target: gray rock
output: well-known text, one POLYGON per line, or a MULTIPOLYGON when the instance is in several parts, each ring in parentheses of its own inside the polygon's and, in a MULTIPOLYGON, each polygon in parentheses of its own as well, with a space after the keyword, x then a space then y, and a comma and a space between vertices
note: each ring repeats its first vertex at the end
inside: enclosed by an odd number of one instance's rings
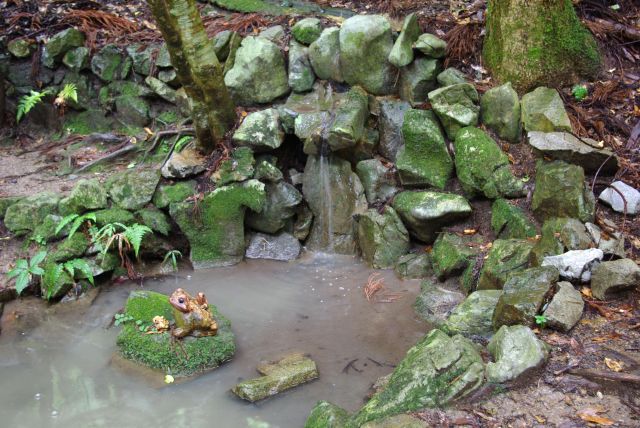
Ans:
POLYGON ((278 110, 274 108, 262 110, 248 114, 232 137, 235 143, 240 146, 246 146, 257 152, 266 151, 278 148, 284 140, 284 133, 281 127, 278 110))
POLYGON ((252 150, 246 147, 237 147, 232 153, 230 158, 220 162, 218 169, 211 175, 211 180, 218 186, 222 186, 229 183, 236 182, 241 182, 246 180, 253 176, 255 169, 255 159, 252 150))
POLYGON ((392 99, 384 99, 379 102, 380 109, 379 120, 380 140, 379 151, 384 157, 395 162, 397 152, 399 148, 403 143, 402 134, 402 128, 404 121, 404 117, 405 113, 410 107, 409 103, 392 99))
POLYGON ((611 206, 614 211, 634 215, 640 213, 640 191, 620 181, 616 181, 607 188, 599 195, 599 199, 611 206), (623 199, 619 193, 621 193, 624 197, 624 201, 623 199), (611 187, 615 188, 617 192, 610 188, 611 187))
POLYGON ((582 282, 588 282, 591 277, 591 270, 600 263, 604 256, 602 250, 593 248, 585 250, 572 250, 560 255, 544 257, 541 266, 552 266, 558 269, 561 277, 572 280, 578 280, 582 282))
POLYGON ((275 235, 269 235, 261 233, 254 233, 249 239, 249 243, 244 257, 251 259, 266 259, 284 261, 288 261, 297 259, 301 250, 301 244, 295 237, 285 232, 275 235))
POLYGON ((335 117, 329 129, 328 144, 332 151, 353 147, 362 138, 364 131, 364 124, 369 115, 368 104, 368 98, 366 92, 358 87, 354 87, 339 101, 335 113, 335 117))
POLYGON ((593 243, 590 235, 583 224, 579 220, 572 218, 552 218, 545 221, 542 227, 541 237, 535 245, 532 251, 530 260, 533 266, 539 266, 546 256, 558 255, 570 250, 582 250, 591 248, 593 243))
POLYGON ((62 59, 62 63, 66 66, 71 70, 77 72, 84 70, 89 68, 90 54, 90 49, 86 47, 82 46, 70 50, 66 52, 62 59))
POLYGON ((337 27, 332 27, 324 30, 318 39, 313 42, 309 47, 309 59, 314 71, 318 78, 327 80, 331 79, 337 82, 343 82, 344 80, 340 67, 340 56, 339 35, 340 29, 337 27))
POLYGON ((263 159, 264 160, 257 160, 255 169, 254 178, 258 180, 276 183, 283 180, 283 175, 281 171, 272 163, 268 161, 263 159))
POLYGON ((437 80, 440 85, 444 87, 462 83, 467 83, 467 80, 465 74, 458 70, 454 68, 450 67, 441 72, 437 77, 437 80))
POLYGON ((535 150, 539 154, 549 158, 579 165, 587 172, 595 172, 599 170, 603 173, 614 173, 618 168, 618 158, 613 152, 607 149, 599 149, 596 141, 586 137, 582 141, 569 133, 563 132, 546 132, 530 131, 528 134, 528 142, 535 150))
POLYGON ((402 256, 398 259, 394 270, 399 277, 403 279, 420 279, 429 276, 431 273, 431 261, 428 253, 410 253, 402 256))
POLYGON ((446 42, 434 35, 429 33, 425 33, 420 35, 414 45, 414 48, 418 50, 428 57, 435 58, 444 58, 446 51, 446 42))
POLYGON ((498 238, 506 239, 515 238, 533 238, 537 233, 536 225, 528 218, 522 209, 517 206, 511 204, 504 199, 497 199, 492 206, 492 210, 491 225, 492 229, 498 238))
POLYGON ((632 259, 622 259, 613 261, 602 262, 593 270, 593 274, 591 280, 591 287, 593 296, 601 300, 605 300, 610 297, 615 293, 630 289, 637 288, 640 283, 640 268, 632 259))
POLYGON ((107 208, 108 203, 107 198, 107 193, 103 185, 97 179, 87 180, 82 178, 76 185, 69 196, 60 200, 58 207, 61 215, 66 216, 72 214, 81 214, 86 211, 107 208))
POLYGON ((105 46, 91 58, 91 71, 104 82, 111 82, 115 80, 124 80, 128 75, 131 68, 132 60, 128 57, 125 58, 123 54, 117 46, 112 44, 110 44, 105 46))
POLYGON ((511 87, 511 83, 508 82, 501 86, 490 89, 481 97, 481 120, 486 126, 496 132, 499 137, 512 143, 517 143, 520 141, 521 123, 521 110, 520 103, 517 92, 511 87))
POLYGON ((226 84, 238 104, 245 105, 267 103, 288 93, 289 91, 288 78, 285 66, 285 61, 281 51, 275 44, 264 38, 256 37, 246 37, 242 42, 240 48, 236 51, 234 66, 226 74, 224 78, 226 84))
POLYGON ((572 128, 561 97, 555 89, 544 87, 538 87, 533 91, 524 95, 522 99, 522 120, 525 131, 538 131, 542 132, 565 131, 571 132, 572 128))
POLYGON ((305 45, 309 45, 320 37, 322 30, 322 25, 320 19, 312 17, 308 18, 305 18, 299 21, 293 26, 291 30, 292 34, 296 41, 300 43, 305 45))
POLYGON ((371 204, 381 201, 385 201, 391 198, 399 190, 395 179, 390 168, 383 165, 381 161, 377 159, 367 159, 359 162, 356 166, 356 171, 364 188, 367 200, 371 204))
POLYGON ((7 207, 4 217, 4 225, 9 231, 18 236, 23 235, 33 230, 50 214, 56 214, 60 196, 49 192, 44 192, 21 199, 7 207))
POLYGON ((454 309, 460 305, 465 299, 465 294, 455 289, 451 289, 438 285, 430 280, 424 280, 421 284, 421 291, 414 304, 414 309, 419 316, 431 325, 440 328, 445 324, 447 319, 454 309))
POLYGON ((477 335, 489 335, 493 332, 492 323, 493 313, 502 292, 501 290, 480 290, 472 293, 460 304, 452 311, 442 326, 442 330, 450 334, 461 334, 466 336, 477 335))
MULTIPOLYGON (((230 43, 233 36, 233 32, 229 30, 225 30, 218 33, 213 36, 214 50, 217 58, 220 62, 224 62, 228 58, 230 50, 230 43)), ((264 31, 260 33, 260 36, 263 36, 264 31)))
POLYGON ((562 281, 557 284, 558 290, 543 313, 547 321, 546 322, 549 327, 565 332, 567 332, 575 326, 582 316, 584 306, 584 302, 580 292, 575 289, 571 283, 562 281))
POLYGON ((295 207, 299 205, 302 201, 302 196, 296 188, 287 182, 281 181, 276 183, 269 183, 265 185, 266 197, 266 202, 263 208, 260 212, 251 212, 247 214, 245 223, 254 230, 266 233, 276 233, 284 228, 288 220, 292 218, 296 213, 295 207))
POLYGON ((479 235, 465 236, 459 236, 455 233, 446 232, 440 233, 433 246, 431 254, 434 274, 442 281, 449 277, 461 275, 469 266, 473 267, 476 258, 480 250, 478 246, 482 243, 482 239, 479 235))
POLYGON ((181 202, 197 193, 197 182, 193 180, 186 181, 180 181, 173 184, 161 184, 157 187, 152 200, 154 206, 161 209, 166 208, 172 203, 181 202))
POLYGON ((478 283, 478 289, 502 289, 504 285, 514 272, 522 271, 528 267, 528 260, 533 246, 532 242, 522 239, 497 239, 494 242, 484 263, 478 283))
POLYGON ((389 62, 399 68, 409 65, 414 60, 413 46, 420 34, 420 29, 416 14, 412 13, 405 17, 401 32, 394 44, 388 58, 389 62))
POLYGON ((139 97, 122 95, 115 98, 115 105, 118 118, 124 123, 142 127, 147 125, 151 122, 150 113, 150 104, 144 99, 139 97))
POLYGON ((393 46, 391 27, 387 19, 377 15, 356 15, 344 21, 339 33, 341 70, 345 81, 351 85, 361 85, 367 92, 377 95, 384 95, 393 92, 396 75, 392 65, 387 60, 393 46))
POLYGON ((35 45, 27 40, 23 39, 12 39, 7 45, 7 50, 17 59, 30 57, 35 49, 35 45))
POLYGON ((429 92, 428 98, 431 103, 447 134, 450 139, 455 139, 458 131, 464 127, 477 125, 480 108, 477 104, 479 100, 479 96, 473 85, 466 83, 461 83, 448 86, 429 92))
POLYGON ((274 43, 278 43, 284 39, 285 33, 284 28, 280 25, 276 25, 267 28, 263 30, 259 33, 258 37, 262 37, 274 43))
POLYGON ((161 98, 170 103, 175 104, 176 102, 176 91, 168 85, 157 78, 150 76, 145 77, 145 82, 153 91, 156 94, 161 98))
POLYGON ((142 208, 151 201, 160 178, 160 171, 156 170, 130 170, 117 173, 108 178, 105 185, 114 204, 118 207, 130 210, 138 210, 142 208))
POLYGON ((614 255, 620 258, 625 258, 624 237, 618 232, 603 234, 600 228, 596 225, 592 223, 585 223, 585 227, 591 236, 593 241, 600 250, 602 250, 605 255, 614 255))
POLYGON ((315 76, 309 60, 308 52, 308 48, 292 39, 289 45, 289 70, 288 79, 289 85, 294 92, 306 92, 312 89, 315 80, 315 76))
POLYGON ((454 223, 470 215, 473 210, 466 199, 458 195, 428 191, 416 192, 406 191, 398 194, 394 199, 393 206, 413 236, 426 243, 432 243, 436 238, 437 232, 445 225, 454 223))
POLYGON ((144 45, 136 43, 126 47, 126 52, 131 59, 133 69, 135 72, 144 76, 149 76, 151 71, 152 65, 154 62, 153 57, 154 53, 158 55, 160 49, 160 45, 144 45))
POLYGON ((49 68, 54 68, 56 63, 58 63, 66 52, 73 48, 83 46, 86 38, 82 32, 74 28, 68 28, 57 33, 48 40, 44 47, 42 54, 42 64, 49 68))
POLYGON ((548 356, 549 350, 547 345, 536 337, 532 330, 528 327, 520 325, 502 326, 494 336, 488 346, 488 350, 496 361, 487 363, 486 370, 487 381, 496 383, 500 383, 514 380, 528 371, 541 366, 546 360, 548 356))
POLYGON ((302 241, 306 240, 309 235, 313 221, 314 216, 312 212, 306 204, 302 203, 297 207, 296 212, 296 216, 295 221, 293 224, 293 234, 298 240, 302 241))
POLYGON ((188 147, 179 152, 174 151, 169 158, 166 163, 162 166, 161 171, 162 176, 166 178, 185 178, 197 175, 205 170, 207 160, 194 148, 188 147))
POLYGON ((411 103, 414 106, 418 104, 423 103, 427 100, 427 94, 431 91, 436 88, 436 76, 440 71, 441 67, 439 61, 435 59, 420 57, 415 59, 412 63, 400 70, 399 91, 400 98, 411 103))
POLYGON ((358 217, 358 243, 364 260, 372 267, 376 269, 386 269, 393 268, 399 257, 407 253, 410 245, 408 232, 397 214, 391 207, 387 206, 381 215, 377 209, 370 209, 366 212, 358 217))

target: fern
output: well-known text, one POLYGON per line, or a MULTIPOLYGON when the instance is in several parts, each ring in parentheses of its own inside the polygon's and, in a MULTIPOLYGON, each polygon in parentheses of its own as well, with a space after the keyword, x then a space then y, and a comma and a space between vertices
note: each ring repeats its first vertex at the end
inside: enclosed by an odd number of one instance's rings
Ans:
POLYGON ((70 223, 72 223, 69 233, 68 237, 71 238, 75 233, 80 226, 86 221, 96 221, 96 217, 94 213, 87 213, 81 216, 77 214, 71 214, 63 218, 58 224, 55 230, 55 235, 57 235, 64 227, 70 223))
POLYGON ((184 147, 190 142, 194 139, 190 136, 184 136, 179 139, 175 145, 174 151, 177 153, 181 152, 184 147))
POLYGON ((34 108, 37 104, 41 102, 44 97, 49 94, 49 90, 45 90, 41 92, 31 90, 29 95, 25 95, 21 97, 18 103, 17 109, 16 122, 20 122, 20 120, 34 108))
POLYGON ((63 264, 55 264, 47 266, 42 277, 42 285, 46 300, 50 300, 53 296, 54 290, 56 289, 56 285, 62 274, 64 270, 63 264))
POLYGON ((94 285, 94 281, 93 272, 90 266, 86 260, 82 259, 73 259, 64 263, 64 269, 69 273, 72 278, 75 276, 75 271, 77 270, 81 272, 92 285, 94 285))
POLYGON ((77 95, 77 88, 75 84, 73 83, 67 83, 63 88, 58 94, 57 98, 63 100, 61 101, 66 102, 68 100, 72 100, 77 103, 78 102, 77 95))
POLYGON ((146 233, 152 233, 152 231, 148 226, 142 225, 136 223, 125 229, 124 234, 125 239, 129 242, 132 247, 133 247, 135 256, 138 257, 139 249, 143 238, 146 233))

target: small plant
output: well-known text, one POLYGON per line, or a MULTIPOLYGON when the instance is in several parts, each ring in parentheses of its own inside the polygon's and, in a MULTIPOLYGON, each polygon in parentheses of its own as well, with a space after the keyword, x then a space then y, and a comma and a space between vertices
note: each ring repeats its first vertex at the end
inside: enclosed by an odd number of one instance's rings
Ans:
POLYGON ((77 86, 73 83, 67 83, 63 88, 58 94, 54 101, 54 106, 58 108, 64 108, 69 100, 72 100, 77 103, 78 102, 77 95, 77 86))
POLYGON ((182 258, 182 253, 178 250, 171 250, 166 253, 162 263, 164 264, 170 261, 172 268, 173 271, 177 271, 177 258, 182 258))
POLYGON ((581 101, 586 98, 588 94, 588 90, 586 86, 577 84, 578 85, 573 86, 572 90, 572 94, 577 101, 581 101))
POLYGON ((102 250, 103 256, 116 242, 120 256, 123 257, 125 253, 133 249, 135 256, 138 257, 140 246, 143 238, 146 233, 153 233, 149 227, 135 223, 131 226, 127 226, 121 223, 109 223, 96 232, 95 241, 105 241, 102 250), (123 231, 117 232, 118 227, 123 231))
POLYGON ((43 250, 37 253, 28 261, 25 259, 19 259, 16 263, 15 267, 6 274, 9 279, 16 278, 15 286, 16 292, 20 295, 25 288, 30 284, 34 276, 41 276, 44 274, 44 270, 39 266, 43 261, 47 255, 47 251, 43 250))
POLYGON ((146 322, 142 320, 136 320, 135 323, 137 327, 140 332, 145 332, 149 330, 152 326, 152 323, 146 322))
POLYGON ((93 271, 87 261, 83 259, 72 259, 62 263, 58 263, 51 267, 47 267, 42 280, 42 285, 44 297, 48 300, 52 299, 56 290, 56 285, 65 270, 73 282, 77 270, 81 272, 91 285, 94 285, 93 271))
POLYGON ((87 213, 82 215, 74 214, 69 215, 64 217, 58 224, 54 232, 56 236, 67 224, 71 223, 71 229, 70 227, 68 238, 71 238, 82 224, 86 222, 90 228, 91 226, 91 222, 96 222, 96 217, 94 213, 87 213))
POLYGON ((45 246, 46 244, 46 240, 41 235, 38 234, 31 236, 29 239, 37 244, 41 246, 45 246))
POLYGON ((115 326, 119 326, 124 324, 128 322, 134 321, 134 317, 131 316, 124 313, 116 313, 114 316, 114 324, 115 326))
POLYGON ((20 122, 21 119, 27 114, 50 93, 50 90, 45 90, 40 92, 31 90, 29 95, 25 95, 21 97, 18 103, 17 107, 16 122, 20 122))
POLYGON ((540 328, 544 329, 547 322, 548 322, 548 318, 544 315, 535 315, 535 323, 540 326, 540 328))

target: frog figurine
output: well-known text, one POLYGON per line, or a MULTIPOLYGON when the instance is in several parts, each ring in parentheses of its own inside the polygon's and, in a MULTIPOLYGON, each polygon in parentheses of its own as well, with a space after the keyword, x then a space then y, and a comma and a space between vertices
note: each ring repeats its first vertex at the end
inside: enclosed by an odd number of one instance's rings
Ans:
POLYGON ((208 307, 208 303, 205 295, 201 292, 194 298, 181 288, 177 288, 168 299, 174 310, 175 326, 172 330, 172 335, 177 338, 181 338, 189 335, 195 337, 212 336, 217 334, 217 324, 208 307))

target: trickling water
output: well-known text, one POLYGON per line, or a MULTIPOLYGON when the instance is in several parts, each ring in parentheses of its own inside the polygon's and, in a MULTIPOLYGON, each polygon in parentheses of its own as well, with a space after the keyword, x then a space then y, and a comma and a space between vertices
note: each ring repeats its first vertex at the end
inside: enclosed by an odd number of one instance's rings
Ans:
POLYGON ((321 198, 322 208, 320 221, 322 225, 324 251, 328 253, 333 253, 334 251, 333 209, 333 200, 331 188, 331 178, 329 168, 329 154, 326 154, 325 148, 329 146, 324 142, 319 159, 320 165, 320 181, 322 188, 321 198))

